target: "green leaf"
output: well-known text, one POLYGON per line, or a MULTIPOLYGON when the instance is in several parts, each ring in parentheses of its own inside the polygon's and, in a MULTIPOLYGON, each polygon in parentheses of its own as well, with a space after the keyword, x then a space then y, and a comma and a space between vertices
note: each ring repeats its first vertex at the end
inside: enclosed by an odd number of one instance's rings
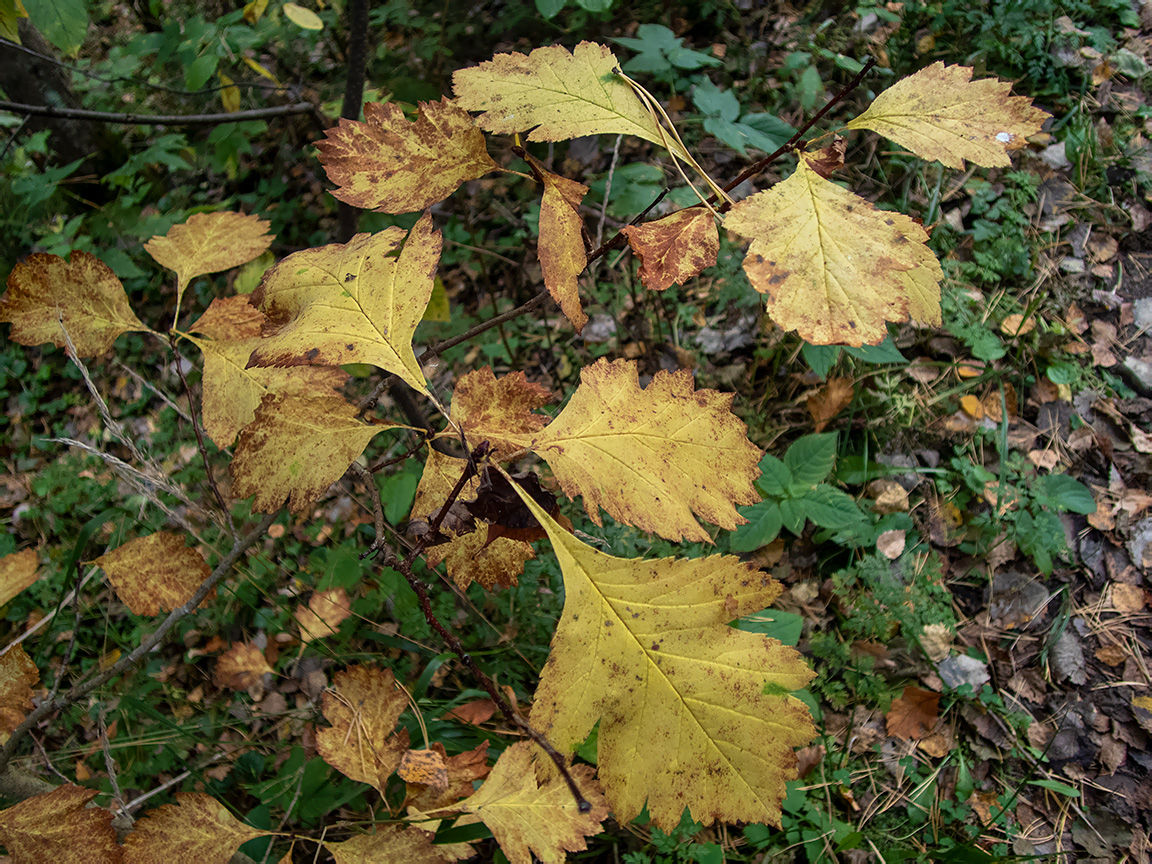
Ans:
POLYGON ((1080 792, 1074 788, 1058 781, 1045 779, 1027 781, 1029 784, 1056 792, 1070 798, 1076 798, 1080 797, 1080 792))
POLYGON ((722 90, 707 78, 703 78, 699 84, 694 88, 692 99, 695 106, 702 114, 716 116, 723 120, 731 122, 736 120, 740 113, 740 107, 735 95, 729 90, 722 90))
POLYGON ((388 477, 381 486, 381 499, 384 507, 385 517, 390 524, 394 525, 402 521, 408 514, 413 503, 419 478, 410 471, 402 471, 388 477))
POLYGON ((779 497, 785 495, 787 488, 793 483, 793 475, 789 468, 779 459, 771 454, 765 454, 758 466, 762 475, 755 481, 755 485, 765 494, 779 497))
POLYGON ((746 147, 747 137, 740 128, 740 124, 725 120, 718 116, 713 115, 704 117, 704 130, 738 152, 743 156, 747 155, 746 147))
POLYGON ((185 87, 189 90, 195 91, 202 88, 215 71, 220 58, 213 54, 203 54, 196 58, 185 70, 185 87))
POLYGON ((823 99, 824 89, 817 67, 811 64, 801 75, 798 88, 801 100, 801 106, 806 110, 812 109, 823 99))
POLYGON ((563 9, 566 4, 566 0, 535 0, 535 4, 538 11, 545 19, 550 19, 554 17, 563 9))
POLYGON ((603 12, 608 11, 612 7, 614 0, 576 0, 578 6, 586 10, 592 12, 603 12))
POLYGON ((756 133, 755 137, 749 136, 749 144, 767 153, 773 152, 789 140, 797 131, 794 127, 773 115, 765 113, 744 114, 740 119, 740 125, 751 128, 756 133))
POLYGON ((799 506, 796 499, 786 499, 779 501, 779 508, 783 526, 787 528, 792 534, 799 535, 802 531, 806 520, 806 516, 799 506))
POLYGON ((706 66, 719 66, 723 63, 718 59, 707 54, 683 47, 676 47, 667 50, 666 55, 671 63, 678 68, 691 71, 706 66))
POLYGON ((1095 512, 1096 504, 1090 489, 1079 481, 1065 474, 1050 474, 1038 478, 1034 484, 1034 490, 1056 508, 1084 515, 1088 515, 1095 512))
POLYGON ((750 506, 740 508, 740 514, 750 521, 738 527, 731 537, 730 548, 732 552, 750 552, 772 542, 779 534, 782 524, 780 509, 776 501, 763 501, 750 506))
POLYGON ((822 379, 826 379, 832 366, 838 358, 841 350, 840 346, 813 345, 806 342, 802 346, 801 351, 804 358, 814 372, 822 379))
POLYGON ((66 54, 74 54, 81 45, 86 35, 88 24, 88 15, 83 0, 26 0, 23 5, 32 24, 56 47, 66 54))
POLYGON ((907 363, 908 361, 896 347, 889 336, 877 346, 866 345, 859 347, 845 346, 845 352, 863 361, 873 363, 907 363))
POLYGON ((841 529, 863 520, 864 516, 852 497, 840 490, 825 484, 820 484, 796 501, 808 518, 818 526, 830 529, 841 529))
POLYGON ((784 458, 785 463, 792 473, 793 481, 790 485, 790 491, 794 494, 799 494, 824 480, 831 471, 835 462, 837 447, 837 433, 824 433, 803 436, 795 441, 789 448, 784 458))
POLYGON ((757 633, 776 639, 785 645, 794 646, 799 642, 804 622, 803 616, 785 611, 769 608, 753 615, 739 619, 735 624, 736 628, 746 632, 757 633))

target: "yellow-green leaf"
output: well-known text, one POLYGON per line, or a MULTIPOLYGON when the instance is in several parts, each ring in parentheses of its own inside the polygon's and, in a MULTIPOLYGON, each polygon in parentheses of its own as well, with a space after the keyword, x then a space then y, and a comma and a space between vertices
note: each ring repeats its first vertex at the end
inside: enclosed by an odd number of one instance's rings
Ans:
POLYGON ((398 258, 390 254, 403 240, 404 230, 393 227, 374 235, 359 234, 346 244, 333 244, 292 254, 270 270, 251 299, 270 319, 266 337, 253 353, 248 366, 339 365, 366 362, 398 375, 412 387, 426 393, 426 383, 412 347, 412 338, 431 296, 443 235, 433 227, 430 213, 425 213, 412 229, 398 258))
POLYGON ((601 832, 601 823, 608 815, 608 809, 591 765, 574 765, 569 770, 582 794, 592 806, 588 813, 580 813, 576 802, 565 781, 557 774, 540 783, 532 760, 534 744, 522 741, 509 747, 502 753, 481 787, 458 806, 466 812, 455 823, 460 826, 482 821, 490 830, 511 864, 531 864, 533 854, 543 864, 562 864, 569 859, 566 853, 583 851, 587 848, 585 837, 601 832))
POLYGON ((225 112, 230 113, 234 113, 240 110, 241 96, 240 90, 229 76, 222 72, 218 72, 218 78, 223 89, 220 92, 221 99, 225 112))
POLYGON ((25 589, 35 582, 39 575, 39 567, 38 556, 34 549, 26 549, 6 555, 0 558, 0 606, 5 605, 25 589))
POLYGON ((898 82, 875 99, 866 111, 847 125, 848 129, 869 129, 877 132, 925 159, 938 161, 950 168, 961 169, 965 159, 986 167, 1010 166, 1008 152, 1026 146, 1027 137, 1039 132, 1049 114, 1033 106, 1029 97, 1010 97, 1011 83, 992 78, 971 82, 972 68, 938 62, 898 82))
POLYGON ((646 807, 655 825, 668 832, 678 824, 685 806, 696 821, 780 823, 786 781, 796 777, 795 747, 807 744, 815 733, 806 706, 788 693, 804 687, 814 675, 797 651, 765 636, 736 630, 728 622, 764 609, 779 595, 782 586, 768 574, 730 555, 691 559, 628 560, 601 553, 566 531, 516 485, 519 495, 547 532, 564 575, 565 604, 533 702, 530 722, 562 753, 572 753, 599 720, 598 766, 605 795, 616 819, 624 824, 646 807))
POLYGON ((135 615, 150 616, 175 609, 187 602, 211 572, 200 553, 186 545, 184 535, 172 532, 157 532, 130 541, 90 562, 104 570, 119 597, 135 615))
POLYGON ((356 407, 339 396, 309 396, 270 394, 263 397, 252 422, 241 430, 231 466, 235 495, 241 499, 255 495, 254 512, 275 512, 288 498, 291 511, 301 512, 322 496, 332 484, 341 478, 352 462, 360 456, 371 439, 385 429, 405 427, 382 421, 371 424, 356 419, 356 407))
POLYGON ((788 179, 735 205, 726 217, 725 227, 753 240, 743 265, 753 287, 766 296, 767 312, 781 328, 797 330, 801 337, 812 344, 877 344, 887 336, 886 321, 906 321, 912 313, 921 321, 938 322, 938 285, 942 277, 940 265, 926 243, 928 234, 907 215, 879 210, 864 199, 821 177, 802 155, 795 171, 788 179))
POLYGON ((484 136, 467 113, 448 99, 437 102, 420 103, 417 121, 408 121, 396 104, 367 103, 364 107, 364 121, 342 119, 337 126, 326 131, 326 138, 316 144, 328 178, 339 187, 331 193, 338 199, 353 206, 388 213, 405 213, 422 210, 448 197, 464 182, 499 168, 487 153, 484 136))
POLYGON ((525 156, 544 186, 539 218, 538 256, 545 285, 577 332, 581 332, 588 319, 580 304, 577 279, 587 263, 579 206, 589 190, 587 186, 549 172, 529 154, 525 156))
POLYGON ((201 862, 227 861, 243 843, 270 833, 244 824, 234 817, 224 805, 207 794, 178 792, 175 797, 178 803, 165 805, 150 812, 136 823, 124 844, 124 864, 179 864, 201 862))
MULTIPOLYGON (((121 849, 117 842, 111 812, 103 808, 87 806, 98 790, 81 788, 71 784, 64 784, 50 792, 30 797, 0 812, 0 842, 6 847, 13 864, 78 861, 77 850, 83 850, 83 860, 92 864, 120 864, 121 849)), ((137 864, 126 858, 127 864, 137 864)))
POLYGON ((446 847, 432 845, 432 835, 416 827, 403 827, 396 825, 379 825, 373 834, 362 834, 340 842, 325 841, 323 845, 331 854, 335 864, 409 864, 440 864, 454 860, 456 856, 444 854, 446 847))
POLYGON ((313 11, 295 3, 288 2, 283 4, 283 11, 290 21, 305 30, 316 31, 322 30, 324 25, 322 19, 313 11))
POLYGON ((0 322, 11 322, 10 338, 19 344, 32 346, 47 342, 60 347, 66 346, 62 324, 80 357, 97 356, 110 349, 118 336, 129 331, 151 332, 132 312, 122 285, 110 267, 89 252, 73 251, 69 261, 56 255, 36 253, 16 264, 7 280, 8 291, 0 299, 0 322))

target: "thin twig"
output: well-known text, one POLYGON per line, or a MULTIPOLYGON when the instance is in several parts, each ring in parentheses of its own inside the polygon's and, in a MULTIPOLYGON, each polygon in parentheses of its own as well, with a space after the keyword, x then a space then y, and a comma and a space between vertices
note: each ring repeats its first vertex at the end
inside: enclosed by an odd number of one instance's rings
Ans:
POLYGON ((115 365, 135 379, 140 384, 150 390, 178 414, 184 420, 191 422, 191 416, 165 393, 129 366, 119 359, 114 359, 115 365))
POLYGON ((419 359, 419 363, 425 363, 431 358, 454 346, 467 341, 492 328, 534 310, 550 295, 547 291, 542 291, 527 302, 515 308, 475 326, 459 336, 451 338, 425 349, 419 359))
POLYGON ((0 152, 0 160, 3 160, 11 146, 17 139, 20 133, 31 119, 31 115, 25 115, 22 121, 11 133, 4 147, 0 152))
POLYGON ((385 530, 385 519, 379 491, 376 487, 373 476, 370 472, 357 462, 353 462, 349 468, 349 473, 353 474, 366 488, 373 505, 375 539, 368 551, 361 557, 367 557, 374 554, 384 542, 385 530))
POLYGON ((178 115, 148 115, 114 112, 103 112, 43 105, 33 105, 0 100, 0 110, 24 114, 105 123, 135 125, 207 126, 292 115, 313 114, 317 109, 314 104, 306 102, 226 113, 178 115))
POLYGON ((229 572, 248 548, 265 534, 277 515, 273 513, 265 516, 253 530, 235 542, 232 548, 221 560, 188 601, 170 613, 160 625, 131 652, 123 657, 103 673, 70 689, 67 694, 52 700, 46 700, 33 710, 13 732, 0 752, 0 775, 4 774, 17 747, 25 736, 44 718, 75 703, 91 692, 136 664, 155 648, 178 622, 194 611, 221 579, 229 572))
POLYGON ((614 174, 618 160, 620 145, 623 137, 621 133, 617 137, 613 148, 612 157, 606 181, 604 193, 596 237, 596 246, 598 247, 602 244, 604 226, 613 182, 614 174))

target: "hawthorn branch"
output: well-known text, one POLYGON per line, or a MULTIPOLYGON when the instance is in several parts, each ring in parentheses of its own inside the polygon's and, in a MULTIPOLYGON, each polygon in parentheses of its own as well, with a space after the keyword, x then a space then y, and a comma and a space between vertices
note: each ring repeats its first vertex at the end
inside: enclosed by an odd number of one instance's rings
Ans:
POLYGON ((0 778, 8 771, 11 759, 18 745, 42 719, 75 703, 91 692, 136 664, 157 646, 178 622, 194 611, 214 587, 235 565, 245 551, 265 533, 278 514, 274 513, 265 516, 252 531, 235 542, 232 548, 218 563, 216 567, 186 603, 171 612, 152 634, 142 641, 138 646, 103 673, 83 683, 75 685, 64 695, 54 699, 46 700, 33 710, 13 732, 0 753, 0 778))
POLYGON ((0 110, 21 114, 115 124, 138 125, 199 126, 212 126, 228 123, 304 114, 316 114, 317 106, 306 102, 226 113, 175 115, 153 115, 95 111, 43 105, 32 105, 0 100, 0 110))

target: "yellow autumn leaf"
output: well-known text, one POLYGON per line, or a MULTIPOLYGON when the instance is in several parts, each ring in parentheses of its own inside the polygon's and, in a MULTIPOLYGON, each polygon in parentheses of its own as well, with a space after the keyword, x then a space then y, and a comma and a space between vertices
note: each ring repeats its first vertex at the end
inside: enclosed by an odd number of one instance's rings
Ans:
POLYGON ((301 645, 306 645, 318 639, 334 635, 342 622, 351 616, 350 602, 345 589, 340 587, 314 591, 307 606, 301 605, 296 608, 295 617, 301 632, 301 645))
POLYGON ((454 860, 454 856, 444 856, 445 847, 432 845, 432 834, 413 826, 382 825, 377 826, 374 834, 362 834, 340 842, 324 841, 323 845, 331 854, 335 864, 435 864, 441 864, 454 860))
POLYGON ((18 45, 21 44, 18 31, 18 19, 29 17, 20 0, 0 0, 0 36, 18 45))
POLYGON ((69 261, 55 255, 40 253, 32 254, 14 266, 7 280, 7 291, 0 299, 0 322, 11 322, 10 338, 19 344, 31 346, 48 342, 60 348, 66 345, 62 324, 80 357, 98 356, 109 350, 118 336, 129 331, 152 332, 131 311, 121 282, 110 268, 95 256, 86 252, 72 251, 69 261))
POLYGON ((489 365, 467 373, 458 380, 453 392, 450 415, 453 424, 463 432, 470 445, 474 447, 485 441, 489 442, 491 457, 502 459, 523 448, 523 436, 536 433, 547 424, 549 417, 534 412, 553 401, 552 394, 543 386, 530 382, 522 371, 514 372, 497 379, 489 365))
POLYGON ((467 112, 446 98, 438 102, 420 102, 418 119, 409 122, 398 105, 369 102, 364 107, 364 121, 342 119, 337 126, 326 131, 326 138, 316 143, 320 160, 330 180, 339 187, 331 193, 338 199, 356 207, 387 213, 405 213, 422 210, 448 197, 465 181, 477 178, 499 167, 487 153, 484 136, 467 112))
POLYGON ((783 589, 770 575, 732 556, 649 560, 616 558, 590 547, 557 524, 517 485, 515 489, 548 534, 564 575, 565 603, 528 719, 562 753, 572 753, 599 721, 598 758, 601 785, 615 818, 624 825, 646 806, 655 825, 668 832, 678 824, 686 805, 695 821, 779 823, 786 781, 796 777, 795 747, 808 744, 815 732, 806 706, 788 693, 803 688, 814 675, 796 650, 764 636, 735 629, 728 622, 764 609, 783 589))
POLYGON ((534 744, 522 741, 509 747, 502 753, 481 787, 458 806, 465 811, 455 824, 462 826, 482 821, 489 829, 511 864, 531 864, 533 854, 543 864, 561 864, 569 859, 566 853, 585 851, 586 837, 600 833, 602 821, 610 814, 591 765, 573 765, 569 770, 581 793, 592 806, 588 813, 580 813, 576 802, 565 781, 558 774, 540 784, 532 760, 534 744))
POLYGON ((640 259, 641 265, 639 274, 642 284, 650 290, 662 291, 674 284, 684 284, 704 269, 716 263, 719 246, 719 235, 713 214, 701 206, 684 209, 652 222, 628 226, 622 229, 632 249, 640 259))
MULTIPOLYGON (((112 823, 112 813, 104 808, 87 806, 98 793, 98 789, 86 789, 70 784, 64 784, 49 792, 28 798, 0 812, 0 841, 6 848, 12 862, 60 862, 77 860, 77 850, 83 850, 83 860, 92 864, 120 864, 121 852, 112 823)), ((125 857, 126 864, 138 864, 125 857)))
POLYGON ((580 304, 577 279, 587 263, 579 206, 589 190, 587 186, 547 171, 540 162, 529 154, 525 154, 526 159, 544 186, 539 218, 539 234, 537 250, 545 286, 579 334, 589 319, 580 304))
POLYGON ((149 616, 176 609, 188 601, 211 571, 199 552, 185 545, 185 535, 172 532, 156 532, 132 540, 89 562, 104 570, 120 599, 136 615, 149 616))
POLYGON ((262 680, 263 676, 275 672, 268 663, 262 650, 254 643, 237 642, 217 659, 213 674, 213 681, 217 687, 239 690, 247 690, 262 680))
MULTIPOLYGON (((629 85, 613 71, 619 68, 619 62, 607 46, 581 41, 572 52, 560 45, 538 48, 526 56, 519 53, 497 54, 492 60, 454 72, 453 83, 458 105, 472 112, 485 112, 476 120, 482 129, 499 134, 511 134, 531 130, 528 141, 556 141, 596 134, 630 134, 665 146, 657 122, 629 85)), ((668 141, 678 157, 687 156, 677 143, 668 141)))
POLYGON ((961 169, 965 160, 987 167, 1010 166, 1008 152, 1026 146, 1028 136, 1036 134, 1051 115, 1033 106, 1029 97, 1010 97, 1011 83, 992 78, 971 82, 972 68, 938 62, 898 82, 876 98, 865 112, 846 125, 850 129, 871 129, 927 160, 935 160, 950 168, 961 169))
POLYGON ((443 280, 439 277, 435 277, 433 290, 422 318, 423 321, 440 322, 451 322, 451 304, 443 280))
POLYGON ((218 72, 218 78, 223 89, 220 92, 221 99, 224 110, 228 113, 234 113, 240 110, 241 96, 240 89, 235 84, 232 78, 222 72, 218 72))
POLYGON ((271 223, 256 216, 226 211, 194 214, 183 223, 174 226, 164 235, 155 235, 143 246, 153 259, 162 266, 177 273, 177 309, 174 321, 179 315, 179 309, 184 291, 191 280, 196 277, 237 267, 258 256, 268 248, 274 237, 266 233, 271 223))
POLYGON ((711 538, 692 515, 730 530, 745 522, 733 505, 754 503, 760 499, 752 484, 759 475, 760 450, 746 439, 746 425, 730 412, 733 395, 709 390, 696 391, 690 371, 658 372, 646 389, 640 388, 636 361, 602 359, 581 370, 581 384, 561 413, 538 433, 505 436, 510 443, 531 449, 547 461, 568 497, 582 496, 586 512, 597 525, 601 524, 600 507, 616 519, 673 540, 687 539, 710 544, 711 538))
POLYGON ((325 762, 354 781, 369 784, 384 794, 388 777, 395 771, 409 747, 409 736, 405 729, 395 730, 397 720, 408 704, 405 695, 397 686, 391 670, 362 665, 349 667, 335 674, 332 687, 325 691, 322 698, 322 713, 331 726, 316 730, 316 748, 325 762))
POLYGON ((802 154, 795 171, 788 179, 735 205, 726 217, 725 227, 753 240, 743 266, 753 287, 766 296, 767 312, 781 328, 794 329, 811 344, 877 344, 887 336, 886 321, 905 321, 913 314, 925 323, 939 321, 938 298, 942 269, 926 243, 927 233, 909 217, 895 212, 881 211, 862 198, 821 177, 802 154))
POLYGON ((268 4, 268 0, 251 0, 244 6, 243 13, 243 17, 246 22, 254 26, 263 15, 268 4))
POLYGON ((33 708, 33 693, 32 688, 39 680, 38 669, 18 642, 0 656, 0 732, 11 734, 24 719, 27 712, 33 708))
POLYGON ((324 25, 322 19, 313 11, 295 3, 288 2, 283 4, 283 10, 287 18, 295 24, 305 30, 316 31, 322 30, 324 25))
POLYGON ((215 299, 201 318, 188 329, 211 338, 203 338, 183 333, 179 334, 201 349, 204 362, 201 399, 203 428, 218 447, 223 448, 232 444, 240 430, 254 419, 256 409, 264 396, 273 393, 301 396, 316 395, 339 389, 349 377, 345 371, 335 366, 259 367, 246 368, 250 356, 261 342, 260 333, 265 317, 259 310, 251 306, 246 295, 215 299))
POLYGON ((124 864, 156 864, 160 862, 200 862, 227 861, 244 842, 273 833, 251 827, 239 821, 223 804, 207 794, 177 792, 177 804, 168 804, 148 812, 144 818, 138 820, 124 842, 124 864))
POLYGON ((356 418, 356 407, 339 396, 308 396, 271 393, 263 397, 252 422, 241 430, 230 468, 234 482, 234 494, 241 499, 255 495, 254 512, 273 513, 287 501, 292 512, 302 512, 325 493, 333 483, 339 480, 376 434, 387 429, 408 428, 383 421, 368 424, 356 418))
POLYGON ((11 553, 0 558, 0 606, 5 605, 25 589, 35 582, 39 576, 39 565, 37 553, 32 549, 25 549, 18 552, 11 553))
POLYGON ((427 393, 426 382, 412 347, 412 338, 431 296, 442 244, 442 234, 433 227, 430 213, 425 213, 410 231, 399 257, 390 255, 405 237, 402 228, 391 227, 374 235, 359 234, 346 244, 334 244, 298 252, 284 259, 267 273, 250 301, 268 316, 266 337, 252 355, 248 366, 269 366, 371 364, 395 374, 417 390, 427 393))
MULTIPOLYGON (((488 590, 517 585, 525 562, 536 556, 530 543, 501 536, 489 542, 489 525, 477 521, 474 532, 463 533, 453 530, 448 519, 441 527, 441 532, 452 538, 449 542, 430 546, 425 549, 426 564, 431 568, 445 562, 448 574, 462 590, 476 581, 488 590)), ((411 512, 412 520, 430 523, 443 506, 467 464, 466 460, 446 455, 430 449, 417 490, 411 512)), ((475 499, 480 478, 472 477, 466 482, 458 499, 464 501, 475 499)), ((454 419, 460 392, 457 388, 453 404, 454 419)))

